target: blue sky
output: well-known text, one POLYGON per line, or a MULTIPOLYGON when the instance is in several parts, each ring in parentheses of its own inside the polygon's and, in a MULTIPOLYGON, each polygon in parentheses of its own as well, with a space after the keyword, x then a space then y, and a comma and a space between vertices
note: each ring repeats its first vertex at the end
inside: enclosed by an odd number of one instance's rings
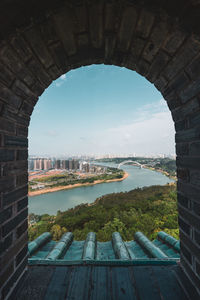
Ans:
POLYGON ((154 86, 143 77, 134 72, 127 69, 113 66, 97 65, 91 65, 91 66, 79 68, 63 75, 51 84, 46 90, 40 98, 33 112, 29 129, 29 154, 42 155, 102 154, 107 153, 117 154, 124 153, 149 154, 168 153, 175 154, 174 135, 174 127, 169 110, 162 96, 154 86))

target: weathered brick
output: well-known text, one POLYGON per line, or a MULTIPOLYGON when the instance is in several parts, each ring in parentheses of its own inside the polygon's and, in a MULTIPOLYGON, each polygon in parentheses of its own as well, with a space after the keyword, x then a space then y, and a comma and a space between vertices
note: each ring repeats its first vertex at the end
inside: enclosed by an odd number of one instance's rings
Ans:
POLYGON ((20 107, 22 101, 20 97, 16 95, 8 88, 2 84, 0 82, 0 98, 12 106, 17 109, 20 107))
POLYGON ((155 57, 151 65, 147 75, 147 79, 148 79, 152 82, 154 82, 158 76, 159 74, 165 66, 169 60, 169 56, 163 52, 161 51, 159 51, 155 57))
POLYGON ((2 229, 2 233, 3 237, 5 236, 19 225, 23 220, 27 218, 28 214, 28 209, 26 209, 20 213, 15 217, 13 219, 9 221, 4 225, 3 225, 2 229))
MULTIPOLYGON (((197 215, 200 216, 200 203, 198 203, 194 201, 193 200, 192 208, 193 212, 197 215)), ((197 227, 196 229, 198 229, 197 227)))
POLYGON ((89 24, 90 30, 91 42, 94 48, 101 48, 103 43, 103 7, 102 3, 97 4, 99 5, 91 5, 89 8, 89 24))
MULTIPOLYGON (((111 32, 115 31, 116 25, 116 20, 118 16, 119 18, 119 8, 115 3, 111 3, 107 2, 105 6, 105 29, 107 32, 111 32)), ((86 24, 87 24, 85 19, 84 18, 84 25, 83 25, 80 27, 86 28, 86 24)), ((79 17, 79 20, 83 18, 84 17, 79 17)), ((85 14, 82 15, 85 16, 85 14)), ((81 22, 82 24, 83 22, 83 21, 81 22)))
MULTIPOLYGON (((187 143, 176 143, 176 154, 179 156, 188 155, 189 153, 189 144, 187 143)), ((177 165, 178 167, 178 163, 177 161, 177 165)))
POLYGON ((200 56, 199 56, 193 60, 187 67, 185 70, 186 70, 186 71, 190 76, 190 78, 195 79, 198 77, 199 77, 200 71, 200 56))
POLYGON ((198 202, 200 201, 199 195, 200 193, 200 189, 196 186, 185 182, 181 182, 180 179, 177 184, 177 187, 180 192, 185 196, 194 200, 198 202))
POLYGON ((17 136, 22 136, 27 137, 28 135, 28 127, 27 126, 23 126, 17 125, 16 128, 16 132, 17 136))
POLYGON ((178 109, 173 110, 172 113, 174 120, 182 120, 194 113, 198 111, 200 111, 200 104, 198 98, 195 98, 193 99, 187 103, 178 107, 178 109))
POLYGON ((17 152, 16 159, 19 160, 27 160, 28 158, 28 150, 17 150, 17 152))
POLYGON ((37 29, 36 25, 34 28, 31 28, 25 31, 24 34, 25 37, 28 42, 31 46, 33 50, 34 51, 41 62, 46 68, 49 68, 53 63, 53 61, 46 47, 40 34, 39 27, 37 29))
POLYGON ((51 17, 49 17, 46 21, 40 24, 40 29, 42 37, 46 44, 51 44, 59 40, 59 39, 56 33, 55 27, 53 23, 53 21, 51 17))
POLYGON ((187 120, 188 124, 188 128, 194 127, 200 125, 200 116, 199 111, 196 112, 192 114, 193 115, 188 116, 187 120))
POLYGON ((190 62, 199 51, 199 48, 200 44, 195 40, 191 37, 183 44, 172 60, 165 69, 164 72, 165 76, 169 79, 171 79, 176 76, 176 74, 180 72, 180 70, 183 70, 186 65, 190 62))
POLYGON ((30 86, 34 83, 34 79, 27 67, 24 65, 23 60, 24 59, 23 57, 21 61, 20 59, 16 52, 10 47, 7 45, 1 49, 1 51, 0 56, 1 54, 1 59, 4 63, 6 65, 21 79, 29 86, 30 86))
POLYGON ((179 226, 182 230, 188 234, 189 237, 190 235, 190 225, 189 225, 185 222, 184 222, 182 218, 179 217, 178 220, 179 226))
POLYGON ((176 123, 180 120, 182 116, 179 112, 180 112, 180 109, 179 109, 181 105, 180 99, 175 95, 174 94, 173 100, 169 100, 168 99, 167 104, 169 108, 173 113, 174 121, 175 119, 176 123))
POLYGON ((185 168, 177 168, 177 177, 182 180, 185 181, 189 181, 189 170, 185 168))
POLYGON ((26 61, 27 61, 31 58, 32 54, 32 52, 29 46, 26 42, 22 36, 23 35, 16 35, 18 36, 13 36, 10 41, 10 42, 17 53, 20 57, 22 59, 26 61))
POLYGON ((11 82, 14 81, 15 77, 15 75, 9 70, 7 66, 6 66, 0 62, 0 77, 1 81, 5 83, 8 87, 9 86, 13 83, 11 82))
POLYGON ((63 8, 62 11, 57 14, 54 15, 54 22, 56 26, 56 30, 58 35, 61 40, 68 55, 72 55, 76 53, 76 47, 74 35, 75 28, 74 17, 74 12, 70 11, 70 9, 68 8, 63 8))
POLYGON ((1 177, 0 180, 0 192, 6 192, 8 190, 13 190, 15 186, 15 181, 13 176, 10 176, 6 177, 1 177))
POLYGON ((154 22, 154 15, 148 11, 143 9, 141 13, 140 14, 139 19, 137 24, 136 33, 140 36, 144 38, 147 38, 149 36, 152 26, 154 22))
POLYGON ((105 37, 105 62, 106 64, 110 64, 110 60, 113 55, 114 50, 116 46, 116 38, 113 37, 113 35, 109 35, 105 37))
POLYGON ((187 129, 187 123, 188 125, 187 120, 182 120, 175 123, 175 131, 181 131, 187 129))
POLYGON ((140 59, 137 64, 136 66, 136 70, 140 75, 145 76, 147 74, 150 67, 150 65, 147 61, 140 59))
POLYGON ((183 103, 185 103, 200 93, 200 78, 196 78, 195 80, 190 83, 187 87, 180 92, 180 97, 183 103))
POLYGON ((19 226, 18 227, 16 233, 17 231, 17 238, 18 238, 27 231, 28 227, 28 221, 26 220, 19 226))
POLYGON ((2 149, 0 149, 0 162, 4 162, 13 161, 15 158, 15 154, 14 150, 2 149))
POLYGON ((186 259, 185 261, 185 258, 181 256, 181 267, 183 268, 185 275, 186 273, 187 279, 190 282, 191 286, 189 290, 190 295, 191 299, 199 299, 199 294, 197 290, 200 285, 200 281, 197 277, 191 264, 190 265, 186 259))
POLYGON ((163 47, 168 53, 173 54, 174 54, 181 45, 183 42, 185 38, 185 33, 179 30, 172 30, 174 31, 170 32, 167 38, 164 43, 163 47))
POLYGON ((5 146, 9 146, 14 147, 12 146, 28 147, 28 139, 20 136, 21 137, 15 136, 11 136, 5 135, 4 140, 4 142, 5 146))
POLYGON ((174 90, 177 94, 179 92, 189 84, 189 80, 187 75, 183 72, 179 73, 178 73, 176 77, 171 81, 169 82, 168 86, 165 90, 164 92, 164 96, 166 96, 170 93, 174 92, 174 90))
POLYGON ((12 217, 13 207, 11 206, 9 207, 8 208, 1 211, 0 214, 0 224, 4 223, 4 222, 12 217))
POLYGON ((6 164, 3 164, 2 169, 3 169, 2 171, 2 175, 5 176, 10 176, 14 175, 16 176, 23 173, 22 172, 24 169, 24 173, 26 169, 27 171, 27 165, 28 165, 26 161, 13 161, 15 162, 10 162, 6 164))
POLYGON ((32 57, 29 61, 27 65, 27 66, 42 84, 47 87, 50 85, 51 81, 51 80, 47 72, 43 67, 41 63, 37 60, 35 59, 37 58, 32 57))
POLYGON ((28 197, 25 197, 25 198, 17 202, 17 210, 18 212, 28 206, 28 197))
POLYGON ((168 30, 166 24, 167 23, 161 22, 159 23, 157 23, 152 32, 150 36, 150 38, 147 44, 143 53, 143 58, 150 62, 152 61, 154 57, 157 53, 163 41, 164 40, 168 30))
POLYGON ((23 99, 32 97, 36 97, 35 96, 32 90, 24 84, 21 80, 17 79, 13 82, 12 89, 12 91, 17 95, 21 97, 23 99))
POLYGON ((126 8, 125 8, 122 14, 122 18, 119 30, 118 37, 118 42, 117 44, 120 51, 127 51, 130 46, 133 33, 136 25, 137 17, 137 12, 135 8, 133 7, 128 7, 126 8))
POLYGON ((4 109, 3 108, 2 117, 4 117, 17 123, 22 125, 23 126, 28 126, 30 121, 30 116, 26 115, 27 116, 23 115, 20 115, 18 112, 18 111, 13 112, 10 106, 6 105, 4 109))
POLYGON ((14 261, 12 261, 6 268, 3 272, 4 273, 0 274, 0 289, 3 285, 11 275, 13 273, 14 269, 14 261))
POLYGON ((23 248, 18 254, 16 257, 16 265, 17 267, 26 256, 27 256, 28 252, 28 245, 26 244, 23 248))
POLYGON ((189 209, 190 207, 190 200, 186 197, 185 196, 178 192, 177 197, 178 195, 178 203, 184 207, 189 209))
POLYGON ((11 133, 15 133, 15 124, 12 124, 14 123, 10 121, 0 117, 0 127, 2 131, 11 133))
POLYGON ((190 170, 190 181, 192 184, 200 186, 200 170, 190 170))
POLYGON ((3 195, 3 205, 4 207, 11 204, 16 201, 27 196, 28 191, 28 187, 26 186, 21 188, 20 188, 11 192, 7 193, 3 195))
MULTIPOLYGON (((200 259, 200 248, 189 238, 184 233, 180 231, 180 236, 182 243, 181 245, 187 245, 187 250, 190 254, 192 257, 192 255, 196 257, 198 259, 200 259)), ((182 246, 181 249, 182 251, 182 246)), ((185 256, 185 253, 184 254, 185 256)), ((188 260, 188 257, 187 258, 188 260)))
POLYGON ((189 147, 189 154, 192 156, 200 156, 200 142, 198 141, 191 143, 189 147))
POLYGON ((34 105, 26 102, 27 101, 23 101, 22 106, 20 108, 20 113, 27 115, 25 114, 30 115, 31 115, 33 111, 34 107, 34 105))
POLYGON ((200 262, 199 264, 196 260, 195 265, 196 272, 200 279, 200 262))
POLYGON ((50 46, 51 55, 52 55, 55 62, 59 69, 60 68, 65 74, 67 67, 68 69, 68 60, 65 49, 64 48, 61 44, 62 43, 58 42, 50 46))
POLYGON ((131 53, 133 56, 136 63, 137 60, 140 56, 144 48, 146 41, 138 37, 134 37, 132 40, 131 49, 131 53))
POLYGON ((198 215, 198 213, 197 215, 195 211, 195 214, 190 210, 183 207, 179 206, 179 212, 180 216, 184 218, 186 221, 187 219, 188 225, 189 223, 191 227, 192 226, 198 230, 200 230, 200 219, 198 215))
POLYGON ((192 263, 192 257, 190 251, 184 246, 185 245, 181 243, 181 251, 184 256, 191 265, 192 263))
POLYGON ((26 172, 27 173, 23 173, 16 176, 16 187, 19 187, 27 184, 28 178, 28 173, 26 172))
POLYGON ((13 241, 13 233, 10 233, 3 241, 3 238, 0 242, 0 254, 1 256, 3 252, 7 251, 8 248, 12 245, 13 241))
MULTIPOLYGON (((83 5, 75 7, 75 12, 77 28, 78 32, 86 32, 88 28, 88 24, 87 15, 86 7, 83 5)), ((113 5, 110 5, 110 6, 112 9, 108 10, 112 12, 113 11, 113 5)), ((110 21, 111 17, 109 14, 109 19, 110 21)), ((107 10, 107 5, 106 8, 107 10)), ((106 20, 105 23, 106 25, 106 20)), ((108 6, 109 7, 109 3, 108 6)))
POLYGON ((175 139, 176 143, 187 142, 187 141, 191 141, 191 142, 199 139, 200 137, 200 126, 197 127, 177 132, 175 136, 175 139))
POLYGON ((41 96, 45 89, 44 85, 42 84, 38 81, 36 81, 32 87, 32 88, 34 91, 34 92, 37 96, 41 96))
POLYGON ((56 65, 52 65, 49 69, 48 67, 48 73, 53 81, 54 80, 55 80, 62 75, 62 71, 59 69, 58 68, 56 65))
POLYGON ((158 76, 160 77, 154 82, 155 87, 160 91, 163 93, 165 89, 166 85, 167 87, 167 83, 168 83, 166 79, 161 75, 162 76, 158 76))
POLYGON ((3 288, 2 291, 3 298, 5 299, 7 294, 8 294, 13 285, 16 283, 20 276, 22 274, 26 267, 27 263, 27 257, 19 266, 18 268, 12 276, 11 276, 9 280, 3 288))
POLYGON ((194 239, 196 243, 200 246, 200 231, 195 230, 194 233, 194 239))

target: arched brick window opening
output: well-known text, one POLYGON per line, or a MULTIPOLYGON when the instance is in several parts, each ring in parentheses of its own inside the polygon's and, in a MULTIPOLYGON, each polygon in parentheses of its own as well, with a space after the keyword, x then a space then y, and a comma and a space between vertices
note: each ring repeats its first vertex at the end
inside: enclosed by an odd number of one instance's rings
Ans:
POLYGON ((171 111, 176 130, 176 144, 178 183, 179 218, 181 246, 181 266, 194 286, 199 290, 200 282, 200 218, 199 214, 200 168, 200 159, 199 155, 200 143, 199 129, 200 125, 199 72, 200 68, 199 59, 200 40, 195 32, 198 22, 196 17, 198 9, 198 1, 185 1, 179 5, 170 1, 157 7, 153 2, 143 1, 143 4, 130 1, 59 1, 55 4, 45 2, 28 8, 24 0, 16 1, 18 5, 13 13, 8 5, 2 2, 1 19, 3 25, 1 29, 0 58, 0 160, 1 169, 0 190, 0 215, 1 231, 0 258, 1 293, 2 298, 10 296, 16 285, 25 273, 27 262, 27 152, 28 142, 27 138, 30 116, 39 97, 50 84, 54 80, 71 69, 86 65, 102 63, 126 67, 137 72, 148 79, 161 92, 171 111))

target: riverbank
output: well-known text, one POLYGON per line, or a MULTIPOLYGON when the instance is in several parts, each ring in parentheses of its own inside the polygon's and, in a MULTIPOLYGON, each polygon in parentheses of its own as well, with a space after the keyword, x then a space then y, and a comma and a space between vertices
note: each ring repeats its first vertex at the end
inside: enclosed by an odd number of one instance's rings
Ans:
POLYGON ((175 176, 171 176, 168 172, 161 169, 157 169, 153 167, 145 166, 142 167, 153 171, 159 172, 163 174, 169 178, 175 181, 177 181, 177 177, 175 176))
POLYGON ((112 179, 108 180, 97 180, 92 183, 83 183, 71 185, 63 186, 59 186, 52 188, 48 188, 35 191, 29 191, 28 196, 37 196, 43 194, 55 192, 62 190, 74 189, 75 188, 86 186, 92 186, 97 184, 106 183, 121 181, 125 180, 129 175, 127 172, 125 172, 123 177, 121 178, 112 179))

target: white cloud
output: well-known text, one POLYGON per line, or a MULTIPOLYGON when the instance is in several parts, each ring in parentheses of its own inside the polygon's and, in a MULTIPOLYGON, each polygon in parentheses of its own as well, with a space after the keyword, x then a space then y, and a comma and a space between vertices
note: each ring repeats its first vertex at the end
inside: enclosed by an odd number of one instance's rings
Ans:
POLYGON ((44 133, 46 136, 54 137, 56 137, 60 134, 59 133, 53 130, 50 130, 44 133))
POLYGON ((64 74, 60 76, 61 81, 62 80, 65 80, 66 78, 66 74, 64 74))
POLYGON ((98 133, 94 139, 93 138, 93 143, 97 149, 101 149, 101 151, 109 152, 125 152, 123 153, 134 152, 143 154, 158 153, 175 153, 175 144, 174 137, 175 133, 174 126, 169 109, 166 107, 166 103, 162 100, 154 104, 149 104, 142 107, 135 112, 134 115, 133 121, 126 124, 120 125, 114 128, 108 128, 108 129, 98 133))

